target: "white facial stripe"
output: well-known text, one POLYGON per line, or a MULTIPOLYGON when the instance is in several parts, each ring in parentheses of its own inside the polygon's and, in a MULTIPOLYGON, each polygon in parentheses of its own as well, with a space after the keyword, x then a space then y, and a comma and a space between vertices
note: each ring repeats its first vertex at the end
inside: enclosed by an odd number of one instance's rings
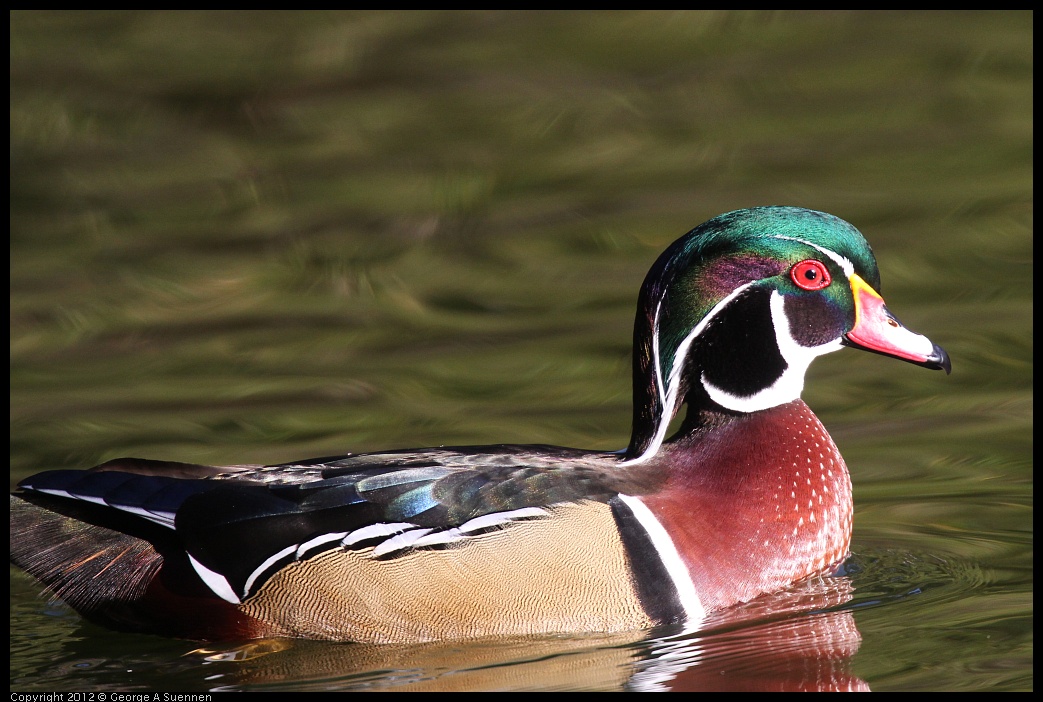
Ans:
POLYGON ((638 497, 619 493, 618 498, 627 505, 650 539, 674 586, 686 617, 686 624, 692 625, 704 618, 706 613, 696 590, 687 566, 681 557, 670 535, 651 511, 638 497))
POLYGON ((741 412, 754 412, 779 405, 800 398, 807 370, 813 360, 819 356, 842 349, 840 337, 819 346, 807 347, 801 345, 794 340, 784 306, 784 296, 777 291, 773 291, 770 300, 770 307, 777 345, 787 366, 780 377, 770 386, 750 396, 740 396, 732 394, 714 385, 703 375, 700 380, 710 398, 722 407, 741 412))
POLYGON ((672 419, 672 413, 676 403, 681 377, 688 350, 695 339, 724 307, 757 281, 752 281, 737 288, 715 305, 688 334, 676 349, 672 366, 668 374, 664 373, 662 367, 662 360, 659 353, 659 307, 653 325, 653 367, 656 374, 656 380, 660 393, 660 418, 656 433, 646 450, 640 456, 622 463, 629 465, 641 463, 655 455, 663 441, 672 419), (664 392, 662 380, 664 375, 668 377, 668 384, 664 392))
POLYGON ((781 235, 773 235, 774 238, 799 242, 811 247, 822 253, 828 257, 841 267, 847 277, 850 277, 854 272, 854 266, 850 260, 830 250, 803 239, 781 235))
POLYGON ((663 374, 660 366, 661 362, 659 348, 659 324, 660 312, 662 305, 662 299, 657 306, 652 330, 653 356, 653 365, 660 403, 665 396, 665 391, 663 383, 663 374))
POLYGON ((813 360, 819 356, 835 351, 840 350, 842 346, 840 337, 820 345, 810 347, 801 345, 794 339, 788 317, 785 311, 785 296, 773 289, 769 302, 773 324, 776 334, 776 340, 781 354, 789 366, 799 368, 802 377, 807 370, 813 360))

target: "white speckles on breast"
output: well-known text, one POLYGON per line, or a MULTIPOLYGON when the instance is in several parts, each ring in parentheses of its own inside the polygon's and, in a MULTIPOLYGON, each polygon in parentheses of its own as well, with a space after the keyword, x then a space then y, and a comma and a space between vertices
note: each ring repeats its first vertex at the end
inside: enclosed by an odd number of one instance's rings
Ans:
POLYGON ((712 608, 748 600, 763 593, 776 591, 794 582, 828 569, 846 556, 851 534, 851 487, 846 467, 829 434, 804 403, 799 400, 750 416, 747 430, 733 424, 734 433, 721 441, 722 452, 714 474, 725 478, 711 500, 704 502, 705 514, 714 514, 714 520, 704 521, 719 537, 692 559, 690 567, 703 571, 701 575, 692 574, 701 598, 712 608))
POLYGON ((776 513, 789 514, 790 524, 775 537, 786 545, 777 556, 775 565, 781 573, 789 572, 794 580, 820 571, 834 564, 845 556, 850 542, 851 516, 850 480, 842 458, 822 425, 805 405, 791 415, 787 427, 791 440, 782 444, 779 457, 781 465, 789 466, 791 489, 774 491, 775 499, 781 494, 788 494, 787 505, 776 505, 776 513))

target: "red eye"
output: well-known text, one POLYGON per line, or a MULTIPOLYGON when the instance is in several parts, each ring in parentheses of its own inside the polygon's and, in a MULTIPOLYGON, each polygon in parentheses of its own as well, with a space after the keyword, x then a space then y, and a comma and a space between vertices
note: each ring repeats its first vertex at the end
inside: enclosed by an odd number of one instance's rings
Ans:
POLYGON ((810 291, 820 290, 831 284, 831 277, 825 265, 819 261, 813 259, 809 259, 797 263, 790 269, 790 276, 792 280, 799 288, 810 291))

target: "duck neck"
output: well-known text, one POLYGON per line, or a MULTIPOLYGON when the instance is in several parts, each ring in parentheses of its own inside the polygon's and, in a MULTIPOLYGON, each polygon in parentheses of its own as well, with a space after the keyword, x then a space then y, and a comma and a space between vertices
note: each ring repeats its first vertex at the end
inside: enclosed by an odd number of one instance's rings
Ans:
POLYGON ((705 409, 690 413, 680 430, 646 467, 666 477, 664 488, 641 499, 674 538, 705 606, 711 609, 728 606, 783 587, 802 578, 827 571, 845 557, 850 543, 852 516, 851 482, 845 463, 828 433, 806 404, 799 399, 767 410, 743 414, 705 409))
POLYGON ((703 384, 689 380, 696 371, 693 367, 674 374, 673 383, 659 379, 661 374, 654 349, 642 342, 643 332, 638 328, 635 332, 634 387, 634 411, 631 440, 626 453, 626 461, 634 463, 642 463, 653 459, 667 444, 747 416, 751 413, 728 409, 712 400, 703 384), (674 436, 667 438, 668 427, 682 408, 686 406, 685 418, 674 436))
POLYGON ((661 288, 666 280, 650 275, 642 289, 634 331, 634 414, 631 441, 626 454, 628 462, 640 463, 650 460, 665 442, 669 425, 684 403, 689 405, 689 414, 697 418, 702 408, 748 413, 783 404, 799 396, 807 363, 790 363, 783 355, 775 334, 780 326, 787 327, 781 299, 770 290, 749 282, 741 284, 696 317, 699 321, 693 325, 690 319, 676 319, 666 294, 661 288))

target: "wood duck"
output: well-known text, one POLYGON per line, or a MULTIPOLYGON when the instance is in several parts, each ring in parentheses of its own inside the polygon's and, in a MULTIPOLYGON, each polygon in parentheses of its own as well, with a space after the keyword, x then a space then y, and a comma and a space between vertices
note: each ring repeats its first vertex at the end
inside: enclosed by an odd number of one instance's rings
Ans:
POLYGON ((634 335, 632 436, 626 450, 607 451, 528 445, 441 447, 354 454, 275 465, 210 466, 124 458, 87 470, 46 471, 22 481, 11 499, 11 559, 85 616, 110 627, 201 640, 227 640, 279 636, 380 643, 531 633, 632 630, 675 622, 695 629, 705 615, 835 569, 848 554, 852 524, 852 489, 847 467, 826 429, 800 397, 810 361, 847 345, 949 373, 951 363, 943 349, 901 325, 883 304, 875 256, 857 228, 830 214, 791 207, 759 207, 717 215, 673 243, 653 265, 640 290, 634 335), (684 404, 688 410, 672 436, 668 428, 684 404))

